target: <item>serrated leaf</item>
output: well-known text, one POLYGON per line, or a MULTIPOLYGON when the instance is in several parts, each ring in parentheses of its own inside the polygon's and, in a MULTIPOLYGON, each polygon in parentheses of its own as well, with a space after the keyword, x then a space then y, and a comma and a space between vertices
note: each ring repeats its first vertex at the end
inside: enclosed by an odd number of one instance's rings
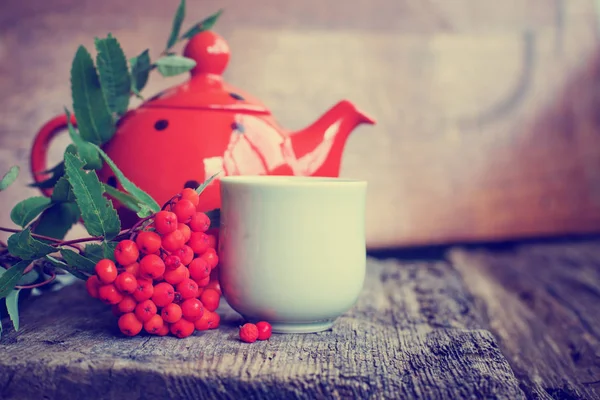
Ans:
POLYGON ((73 102, 73 108, 77 121, 78 128, 81 136, 86 141, 97 144, 103 144, 112 138, 115 132, 115 125, 112 116, 104 98, 97 72, 90 54, 84 46, 79 46, 72 63, 71 72, 71 91, 73 102))
POLYGON ((102 236, 110 239, 116 236, 120 231, 120 221, 118 215, 111 202, 103 196, 104 191, 102 186, 95 171, 91 171, 87 172, 82 169, 84 164, 83 161, 76 156, 69 154, 65 154, 65 163, 66 173, 70 183, 78 205, 86 228, 89 234, 95 236, 102 236))
POLYGON ((68 272, 77 278, 83 280, 87 280, 88 276, 73 268, 66 264, 66 263, 59 260, 51 256, 47 255, 45 258, 55 266, 68 272))
POLYGON ((107 258, 112 260, 115 261, 114 252, 116 247, 118 243, 116 242, 110 241, 106 241, 102 243, 103 254, 104 258, 107 258))
POLYGON ((42 213, 36 224, 34 231, 37 234, 62 240, 71 228, 80 218, 80 212, 76 203, 72 202, 66 203, 58 203, 53 205, 42 213))
POLYGON ((168 55, 160 58, 154 62, 160 74, 165 77, 169 77, 178 75, 182 73, 188 72, 196 66, 196 61, 190 58, 185 57, 177 55, 168 55))
POLYGON ((20 289, 11 291, 6 298, 6 307, 11 320, 15 331, 19 331, 19 317, 18 304, 18 300, 20 289))
POLYGON ((89 244, 85 246, 83 253, 84 256, 89 259, 95 263, 104 258, 104 249, 101 245, 93 243, 94 244, 89 244))
POLYGON ((42 212, 52 204, 50 198, 42 196, 37 196, 28 198, 16 204, 11 211, 10 216, 12 222, 19 226, 24 227, 26 226, 42 212))
POLYGON ((98 51, 96 61, 101 87, 108 107, 111 111, 121 115, 128 110, 131 86, 131 80, 125 55, 118 41, 109 33, 106 39, 95 39, 95 46, 98 51))
POLYGON ((166 50, 170 49, 178 40, 179 34, 180 34, 181 26, 185 17, 185 0, 181 0, 178 8, 174 17, 172 25, 172 29, 167 43, 166 50))
POLYGON ((148 48, 141 53, 141 54, 136 57, 134 57, 130 60, 131 70, 131 84, 133 92, 139 95, 140 91, 144 88, 148 80, 149 74, 153 67, 151 64, 148 48))
POLYGON ((65 261, 70 267, 85 273, 93 274, 95 267, 95 263, 91 260, 82 255, 81 255, 74 251, 69 249, 61 249, 60 252, 62 256, 65 261))
POLYGON ((56 203, 65 202, 75 202, 75 197, 73 193, 72 188, 67 178, 63 176, 59 180, 53 189, 51 198, 52 202, 56 203))
POLYGON ((146 205, 142 205, 139 211, 137 211, 137 216, 141 218, 145 218, 153 214, 153 211, 146 205))
POLYGON ((4 298, 10 294, 23 274, 24 270, 28 267, 31 261, 27 260, 22 260, 8 269, 4 271, 0 271, 0 299, 4 298))
POLYGON ((67 117, 67 121, 68 131, 71 139, 76 147, 76 151, 68 151, 74 154, 79 154, 81 158, 87 164, 83 167, 86 169, 102 169, 102 162, 98 153, 91 143, 84 140, 81 137, 70 122, 71 118, 70 112, 65 107, 65 112, 67 117))
POLYGON ((196 188, 196 192, 199 194, 203 194, 202 193, 205 189, 221 172, 221 170, 210 177, 206 180, 200 185, 196 188))
POLYGON ((6 172, 0 181, 0 191, 2 191, 9 187, 17 178, 21 169, 17 166, 13 166, 8 170, 10 171, 6 172))
POLYGON ((180 37, 183 39, 189 39, 195 35, 201 32, 212 29, 215 24, 223 12, 222 8, 215 13, 208 17, 202 21, 196 24, 180 37))
POLYGON ((55 248, 32 237, 30 227, 20 232, 14 234, 9 237, 7 242, 9 251, 13 256, 18 257, 24 260, 33 260, 42 257, 55 251, 55 248))
POLYGON ((135 212, 139 212, 141 208, 137 199, 131 195, 123 192, 107 184, 103 183, 103 187, 106 193, 117 200, 126 207, 131 210, 135 212))
POLYGON ((115 175, 117 179, 121 184, 126 191, 138 200, 139 205, 145 204, 152 210, 156 212, 160 211, 160 207, 156 201, 149 195, 144 191, 138 187, 132 182, 120 171, 116 165, 110 158, 102 149, 97 146, 95 146, 98 151, 102 157, 109 166, 115 175))

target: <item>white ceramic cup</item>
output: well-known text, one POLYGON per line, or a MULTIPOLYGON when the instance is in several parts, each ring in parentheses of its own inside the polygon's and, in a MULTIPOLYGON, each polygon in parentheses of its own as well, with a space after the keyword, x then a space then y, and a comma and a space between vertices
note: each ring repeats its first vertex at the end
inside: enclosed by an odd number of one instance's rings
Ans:
POLYGON ((306 333, 327 330, 332 326, 336 318, 352 308, 358 298, 364 284, 366 261, 365 224, 366 182, 339 178, 268 176, 229 176, 221 178, 221 210, 219 235, 220 283, 226 302, 247 320, 254 322, 264 320, 270 322, 275 333, 306 333))

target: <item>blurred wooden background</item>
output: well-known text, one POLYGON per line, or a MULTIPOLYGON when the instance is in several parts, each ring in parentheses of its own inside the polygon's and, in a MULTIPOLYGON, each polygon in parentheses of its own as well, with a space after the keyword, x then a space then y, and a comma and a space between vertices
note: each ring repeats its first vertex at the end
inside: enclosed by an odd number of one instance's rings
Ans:
MULTIPOLYGON (((346 97, 378 120, 378 125, 360 127, 349 138, 341 175, 369 180, 367 223, 370 248, 592 232, 600 231, 600 71, 597 15, 593 0, 367 0, 240 1, 189 0, 185 27, 222 7, 226 10, 216 28, 231 44, 232 58, 226 77, 236 85, 255 94, 267 104, 284 127, 295 130, 310 123, 337 101, 346 97)), ((2 0, 0 7, 0 167, 2 172, 16 162, 24 169, 17 186, 1 194, 0 225, 10 225, 9 207, 36 191, 26 186, 30 181, 28 159, 31 142, 40 125, 70 104, 69 77, 70 62, 79 43, 93 49, 93 38, 111 32, 120 40, 128 57, 148 47, 155 56, 165 45, 178 0, 2 0)), ((149 95, 184 79, 163 79, 154 75, 144 94, 149 95)), ((58 158, 67 141, 59 141, 52 152, 58 158)), ((82 234, 77 228, 69 236, 82 234)))

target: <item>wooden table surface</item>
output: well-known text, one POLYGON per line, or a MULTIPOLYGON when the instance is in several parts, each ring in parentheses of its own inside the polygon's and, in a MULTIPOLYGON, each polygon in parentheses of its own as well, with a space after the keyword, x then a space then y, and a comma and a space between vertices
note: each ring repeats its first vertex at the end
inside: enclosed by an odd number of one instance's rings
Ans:
POLYGON ((369 259, 367 279, 361 297, 353 309, 337 320, 332 330, 316 334, 276 334, 268 341, 248 344, 238 341, 237 328, 243 320, 225 304, 221 305, 222 325, 218 330, 199 333, 182 340, 171 337, 147 337, 123 338, 116 329, 116 320, 107 307, 88 297, 80 283, 23 304, 20 332, 5 331, 0 342, 0 398, 5 399, 194 399, 312 399, 316 398, 463 399, 600 399, 600 320, 597 313, 600 300, 600 241, 559 245, 530 245, 498 251, 450 249, 445 260, 405 262, 369 259))
MULTIPOLYGON (((342 175, 368 180, 367 243, 372 248, 598 231, 600 224, 600 136, 597 132, 600 76, 597 15, 594 0, 354 0, 350 3, 339 0, 276 1, 188 0, 187 25, 221 8, 226 10, 216 28, 230 43, 233 55, 225 78, 263 100, 283 126, 293 131, 307 125, 342 98, 348 98, 378 120, 378 126, 360 126, 350 137, 342 164, 342 175)), ((26 187, 28 159, 32 139, 43 123, 70 105, 69 66, 78 44, 93 49, 93 38, 111 32, 121 41, 126 54, 135 55, 148 46, 155 57, 165 44, 178 0, 2 0, 0 23, 0 171, 17 162, 26 171, 16 187, 2 194, 0 200, 7 209, 36 190, 26 187)), ((163 79, 153 75, 145 92, 147 97, 186 78, 163 79)), ((55 160, 66 144, 66 138, 51 149, 55 160)), ((0 213, 0 225, 9 223, 8 212, 0 213)))

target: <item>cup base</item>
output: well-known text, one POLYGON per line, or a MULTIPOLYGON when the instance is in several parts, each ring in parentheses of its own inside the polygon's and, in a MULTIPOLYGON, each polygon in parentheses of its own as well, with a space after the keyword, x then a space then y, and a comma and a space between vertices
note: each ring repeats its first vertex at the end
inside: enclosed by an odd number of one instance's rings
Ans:
POLYGON ((334 320, 324 320, 320 321, 301 323, 273 322, 271 324, 273 333, 315 333, 325 331, 331 328, 334 324, 334 320))

